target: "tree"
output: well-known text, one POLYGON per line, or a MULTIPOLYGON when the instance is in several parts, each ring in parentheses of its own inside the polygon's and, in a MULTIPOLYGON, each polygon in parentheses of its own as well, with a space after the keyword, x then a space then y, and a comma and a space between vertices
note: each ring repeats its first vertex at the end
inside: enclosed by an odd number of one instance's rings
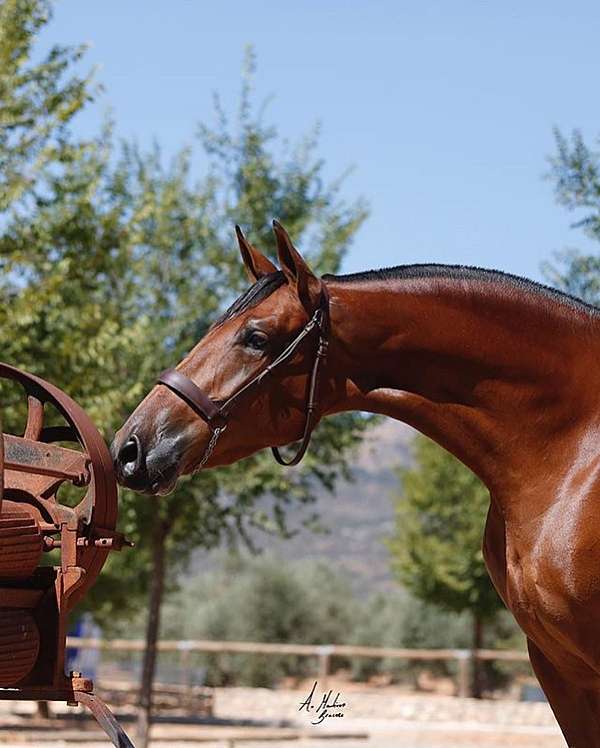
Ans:
MULTIPOLYGON (((182 150, 165 166, 158 146, 148 153, 129 143, 115 149, 110 122, 96 138, 84 142, 73 135, 71 120, 93 96, 90 78, 72 77, 70 67, 82 51, 56 47, 39 66, 31 61, 34 36, 48 20, 51 6, 42 0, 16 1, 1 4, 0 58, 10 63, 2 71, 3 130, 0 139, 0 164, 6 165, 1 189, 0 260, 0 343, 3 358, 56 383, 82 404, 109 437, 153 383, 156 372, 178 360, 201 337, 213 318, 244 286, 242 267, 230 230, 236 220, 252 228, 252 239, 268 251, 273 242, 266 228, 275 215, 313 247, 313 263, 334 272, 367 211, 362 201, 348 206, 340 197, 340 180, 328 186, 323 180, 316 131, 287 153, 279 144, 276 131, 253 112, 251 82, 255 59, 248 53, 239 114, 233 127, 217 101, 217 124, 199 129, 199 144, 211 162, 206 176, 194 181, 191 172, 192 150, 182 150)), ((228 470, 216 470, 181 480, 173 495, 155 502, 124 491, 121 497, 120 527, 137 542, 136 551, 113 556, 87 602, 105 623, 127 615, 150 595, 143 697, 146 734, 162 592, 195 547, 212 547, 225 538, 245 538, 249 524, 286 534, 285 509, 292 502, 310 502, 318 482, 331 489, 338 475, 348 473, 347 455, 370 421, 356 414, 344 414, 327 421, 317 430, 311 452, 301 469, 284 472, 261 453, 228 470), (272 500, 270 512, 258 500, 266 495, 272 500)), ((3 415, 11 429, 18 425, 20 412, 10 391, 3 398, 3 415)))
MULTIPOLYGON (((40 63, 31 63, 35 36, 50 18, 50 4, 41 0, 7 0, 0 4, 0 101, 1 107, 0 148, 0 214, 2 218, 0 241, 0 339, 3 358, 48 378, 85 403, 101 426, 108 425, 107 414, 115 408, 111 367, 116 367, 126 341, 119 323, 121 313, 112 299, 102 275, 109 272, 119 277, 123 258, 109 256, 112 215, 101 216, 94 206, 105 167, 105 137, 86 142, 74 139, 69 131, 72 120, 93 97, 90 75, 81 79, 70 71, 84 50, 54 46, 40 63), (103 352, 101 362, 90 351, 103 352)), ((3 398, 3 419, 13 428, 20 415, 11 398, 3 398)))
MULTIPOLYGON (((571 211, 575 211, 581 216, 572 227, 582 229, 591 240, 600 241, 600 152, 592 149, 586 145, 580 132, 574 131, 569 140, 556 129, 555 133, 556 153, 550 160, 551 167, 548 177, 554 182, 557 201, 571 211)), ((596 305, 600 304, 600 254, 586 254, 572 248, 555 253, 554 262, 546 262, 542 264, 542 271, 549 282, 558 288, 581 298, 586 302, 596 305)))
MULTIPOLYGON (((488 491, 475 475, 450 454, 424 436, 416 436, 414 443, 414 467, 400 469, 398 473, 403 489, 396 502, 396 530, 389 542, 394 572, 400 581, 418 598, 457 613, 467 611, 472 615, 473 626, 472 647, 477 650, 482 647, 485 622, 491 621, 503 606, 488 576, 481 549, 483 528, 489 503, 488 491)), ((472 688, 473 696, 480 697, 482 692, 481 671, 475 659, 472 688)))
MULTIPOLYGON (((313 155, 318 142, 312 135, 288 154, 275 153, 277 133, 254 114, 250 99, 254 57, 248 52, 238 120, 232 127, 217 100, 217 128, 199 127, 200 146, 211 161, 209 174, 195 186, 187 185, 190 152, 182 152, 175 163, 175 175, 164 175, 157 152, 147 157, 132 149, 126 151, 127 172, 135 174, 131 195, 132 203, 141 205, 137 227, 144 260, 142 270, 148 304, 163 347, 153 345, 152 368, 146 380, 150 384, 156 371, 177 360, 201 337, 215 315, 246 283, 230 231, 235 219, 256 228, 257 243, 267 250, 273 246, 273 238, 266 228, 275 214, 300 237, 312 237, 321 249, 313 254, 314 263, 336 270, 348 242, 366 215, 362 204, 348 207, 338 200, 339 183, 328 188, 321 179, 322 162, 313 155), (160 186, 172 183, 178 186, 163 193, 160 186), (188 228, 182 219, 191 219, 188 228)), ((265 452, 229 469, 200 474, 193 480, 182 481, 176 491, 149 514, 146 500, 132 499, 141 546, 151 537, 153 553, 146 656, 144 666, 143 706, 149 714, 151 684, 163 588, 164 562, 182 561, 195 546, 213 547, 225 532, 247 538, 246 528, 249 523, 286 534, 285 507, 291 500, 312 501, 314 478, 331 489, 337 475, 346 470, 345 454, 355 443, 368 422, 357 414, 346 414, 322 425, 316 434, 311 455, 301 470, 283 473, 265 452), (271 515, 256 508, 256 500, 267 493, 274 501, 271 515)))
MULTIPOLYGON (((166 638, 207 639, 241 641, 322 644, 347 642, 362 613, 361 605, 354 599, 348 583, 323 562, 313 561, 294 562, 265 554, 254 556, 244 553, 220 555, 222 562, 218 568, 186 579, 183 589, 172 594, 167 602, 167 610, 179 612, 165 620, 162 631, 166 638)), ((213 685, 243 685, 272 687, 285 676, 308 676, 314 669, 314 663, 306 658, 287 655, 276 656, 215 654, 202 657, 207 666, 207 682, 213 685)))
POLYGON ((41 194, 43 185, 40 175, 72 158, 78 147, 69 137, 69 125, 74 117, 94 95, 91 74, 83 78, 72 73, 73 65, 81 59, 86 47, 65 47, 55 45, 40 63, 30 63, 32 47, 38 32, 49 22, 52 5, 46 0, 2 0, 0 6, 0 213, 8 208, 23 207, 41 194))

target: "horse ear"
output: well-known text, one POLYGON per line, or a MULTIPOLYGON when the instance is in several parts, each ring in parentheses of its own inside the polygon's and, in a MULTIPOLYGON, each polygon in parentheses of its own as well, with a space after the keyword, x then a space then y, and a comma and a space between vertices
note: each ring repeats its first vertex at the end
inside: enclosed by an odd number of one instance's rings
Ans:
POLYGON ((264 255, 251 244, 246 239, 240 227, 236 224, 235 229, 242 258, 249 278, 252 282, 256 282, 262 277, 277 271, 276 266, 264 255))
POLYGON ((313 311, 320 304, 322 283, 310 269, 300 254, 293 245, 289 236, 279 221, 273 220, 273 227, 276 238, 278 256, 281 268, 289 284, 296 289, 299 298, 306 310, 313 311))

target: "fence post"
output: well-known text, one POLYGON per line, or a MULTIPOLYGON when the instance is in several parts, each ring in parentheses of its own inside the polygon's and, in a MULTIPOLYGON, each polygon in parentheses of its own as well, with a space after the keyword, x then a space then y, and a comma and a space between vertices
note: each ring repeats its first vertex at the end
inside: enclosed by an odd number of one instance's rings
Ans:
POLYGON ((470 680, 472 668, 472 662, 474 654, 472 650, 456 650, 456 656, 458 663, 458 697, 465 698, 470 695, 470 680))
POLYGON ((320 686, 323 691, 327 691, 328 680, 330 668, 330 659, 335 647, 331 645, 318 646, 318 660, 319 664, 318 671, 318 679, 320 682, 320 686))
POLYGON ((180 654, 180 667, 182 671, 182 676, 183 684, 186 688, 185 701, 189 709, 192 705, 192 692, 191 659, 191 645, 189 641, 178 641, 178 647, 180 654))

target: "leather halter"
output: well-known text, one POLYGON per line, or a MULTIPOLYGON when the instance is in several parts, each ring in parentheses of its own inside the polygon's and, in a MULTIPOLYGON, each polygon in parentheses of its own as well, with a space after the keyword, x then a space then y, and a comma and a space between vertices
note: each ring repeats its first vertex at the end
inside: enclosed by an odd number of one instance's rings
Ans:
POLYGON ((300 343, 316 329, 319 336, 309 380, 305 422, 300 445, 294 457, 286 462, 277 447, 271 447, 275 460, 281 465, 290 466, 298 464, 306 452, 315 423, 318 389, 318 378, 320 366, 327 356, 329 325, 329 294, 322 283, 320 304, 309 321, 281 353, 268 366, 240 388, 224 402, 220 404, 211 399, 189 378, 176 369, 166 369, 157 379, 158 383, 166 386, 188 404, 208 425, 213 433, 205 451, 196 469, 199 470, 208 460, 215 447, 219 437, 227 427, 230 411, 240 397, 259 384, 275 369, 288 360, 294 354, 300 343))

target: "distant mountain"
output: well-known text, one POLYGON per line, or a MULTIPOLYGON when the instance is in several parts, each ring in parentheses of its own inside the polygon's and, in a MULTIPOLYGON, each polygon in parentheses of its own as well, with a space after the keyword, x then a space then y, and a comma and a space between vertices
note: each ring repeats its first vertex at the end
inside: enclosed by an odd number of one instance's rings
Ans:
MULTIPOLYGON (((322 489, 315 504, 290 507, 288 515, 288 526, 292 529, 301 527, 302 521, 315 512, 319 514, 321 526, 328 529, 328 534, 318 534, 302 527, 296 536, 288 540, 270 537, 261 532, 255 539, 260 547, 284 559, 295 561, 307 559, 321 559, 348 579, 357 595, 367 597, 374 592, 392 589, 393 585, 388 553, 383 541, 393 530, 394 515, 392 494, 398 489, 398 481, 393 468, 410 463, 410 444, 416 432, 406 425, 391 419, 385 419, 370 431, 358 449, 352 470, 353 481, 340 481, 333 495, 322 489)), ((205 567, 206 562, 211 566, 211 559, 204 554, 204 562, 193 566, 205 567)))

